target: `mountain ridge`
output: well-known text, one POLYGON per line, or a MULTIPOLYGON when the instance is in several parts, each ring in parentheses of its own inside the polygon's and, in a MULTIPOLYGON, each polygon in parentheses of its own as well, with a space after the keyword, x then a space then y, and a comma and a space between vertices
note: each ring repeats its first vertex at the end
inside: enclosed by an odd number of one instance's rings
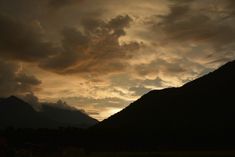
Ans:
MULTIPOLYGON (((174 88, 168 88, 161 90, 154 90, 144 95, 139 99, 121 111, 96 125, 96 126, 90 128, 91 135, 95 137, 101 137, 96 139, 98 141, 103 139, 104 148, 112 144, 116 147, 134 147, 138 146, 150 148, 165 144, 166 145, 185 145, 187 146, 196 144, 200 145, 207 144, 216 144, 221 145, 231 143, 235 146, 233 139, 235 140, 235 137, 232 132, 235 131, 235 105, 234 101, 235 77, 235 60, 222 66, 216 70, 205 75, 199 78, 187 83, 180 87, 174 88), (110 140, 110 137, 114 139, 115 143, 110 140), (153 145, 150 143, 156 143, 153 145)), ((99 147, 98 143, 95 147, 99 147)))
POLYGON ((14 127, 19 128, 48 128, 69 127, 73 127, 86 128, 97 123, 98 123, 98 121, 79 111, 79 110, 75 111, 71 111, 68 109, 61 109, 51 106, 52 107, 48 106, 50 110, 44 111, 37 111, 33 108, 31 104, 27 103, 19 98, 15 96, 10 96, 10 97, 3 99, 0 100, 0 128, 14 127), (69 120, 66 120, 67 117, 71 119, 69 116, 71 115, 72 114, 74 118, 73 122, 69 122, 69 120), (64 120, 57 118, 63 116, 64 120), (56 113, 58 113, 56 115, 52 115, 56 113))
MULTIPOLYGON (((200 84, 209 81, 213 81, 213 78, 210 77, 213 75, 218 75, 218 71, 220 76, 222 71, 224 73, 227 75, 231 75, 231 68, 229 67, 233 67, 233 71, 235 74, 235 61, 230 61, 232 62, 229 62, 220 67, 216 70, 205 75, 187 83, 186 83, 180 87, 173 87, 167 88, 160 90, 153 90, 145 94, 140 98, 134 102, 129 105, 121 111, 117 113, 123 112, 122 111, 127 109, 131 107, 133 103, 140 101, 146 97, 148 97, 153 94, 157 94, 160 98, 160 96, 165 94, 166 92, 177 91, 182 89, 185 90, 191 87, 192 86, 196 86, 198 88, 199 88, 197 84, 197 86, 195 84, 199 83, 200 80, 200 84), (226 74, 227 73, 229 74, 226 74)), ((220 87, 222 82, 220 83, 219 83, 213 88, 218 88, 218 85, 220 87)), ((228 79, 230 83, 231 81, 232 83, 234 76, 230 78, 232 79, 228 79)), ((217 82, 222 81, 224 80, 215 80, 217 82)), ((117 114, 115 114, 108 118, 110 118, 116 115, 117 114)), ((107 119, 103 120, 106 121, 107 121, 107 119)), ((208 87, 211 88, 212 86, 208 87)), ((208 88, 203 88, 206 89, 208 88)))

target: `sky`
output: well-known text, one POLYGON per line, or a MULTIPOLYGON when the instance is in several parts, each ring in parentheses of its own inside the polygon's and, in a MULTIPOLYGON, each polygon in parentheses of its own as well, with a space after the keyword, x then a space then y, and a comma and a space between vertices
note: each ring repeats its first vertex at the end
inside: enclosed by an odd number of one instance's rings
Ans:
POLYGON ((54 102, 61 100, 74 107, 83 110, 92 117, 102 120, 119 111, 144 94, 153 89, 161 89, 169 87, 178 87, 217 68, 223 64, 235 58, 235 0, 230 0, 0 0, 0 97, 7 97, 11 95, 17 95, 30 102, 54 102))

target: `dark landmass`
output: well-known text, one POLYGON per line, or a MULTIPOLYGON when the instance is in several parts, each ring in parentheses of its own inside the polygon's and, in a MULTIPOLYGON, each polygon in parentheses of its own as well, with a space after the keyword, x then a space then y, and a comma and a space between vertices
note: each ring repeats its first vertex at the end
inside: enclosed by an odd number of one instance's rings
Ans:
MULTIPOLYGON (((69 109, 59 108, 55 106, 43 104, 42 108, 40 113, 44 116, 55 121, 65 124, 69 124, 67 126, 68 126, 80 128, 87 128, 94 125, 98 123, 99 122, 95 119, 89 116, 81 111, 75 109, 71 110, 69 109)), ((67 125, 61 125, 65 127, 67 125)))
POLYGON ((50 129, 62 127, 71 127, 86 128, 95 124, 99 122, 98 121, 90 117, 86 114, 78 110, 72 110, 64 108, 65 109, 54 107, 56 106, 43 105, 41 110, 37 111, 33 109, 32 105, 29 104, 18 98, 14 96, 4 99, 0 100, 0 128, 5 129, 8 127, 21 128, 46 128, 50 129))
POLYGON ((226 64, 215 71, 182 86, 178 88, 171 88, 160 90, 155 90, 148 93, 132 104, 120 112, 103 121, 89 130, 91 135, 95 140, 94 149, 107 149, 107 148, 119 150, 129 149, 138 150, 155 150, 165 148, 183 148, 187 147, 192 148, 230 148, 235 146, 235 98, 234 90, 235 88, 235 61, 226 64))

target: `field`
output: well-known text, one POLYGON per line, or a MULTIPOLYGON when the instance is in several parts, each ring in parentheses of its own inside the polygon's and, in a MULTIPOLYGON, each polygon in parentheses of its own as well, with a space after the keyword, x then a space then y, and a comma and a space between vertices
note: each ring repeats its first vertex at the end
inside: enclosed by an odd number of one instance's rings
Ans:
POLYGON ((6 156, 19 157, 235 157, 235 151, 169 151, 149 152, 89 152, 89 153, 79 149, 73 148, 68 148, 65 150, 61 150, 50 152, 39 152, 35 151, 35 152, 27 150, 15 150, 14 154, 10 153, 4 155, 3 157, 6 155, 6 156))

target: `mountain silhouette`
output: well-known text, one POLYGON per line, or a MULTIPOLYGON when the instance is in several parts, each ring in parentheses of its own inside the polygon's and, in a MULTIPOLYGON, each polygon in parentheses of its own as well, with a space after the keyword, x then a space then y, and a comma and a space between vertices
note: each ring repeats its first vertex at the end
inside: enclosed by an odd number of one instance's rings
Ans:
POLYGON ((84 113, 81 111, 73 109, 73 110, 71 109, 59 108, 55 106, 49 105, 45 105, 45 103, 42 107, 41 112, 41 114, 48 118, 61 123, 68 124, 71 126, 76 127, 82 128, 86 128, 94 125, 98 123, 99 122, 95 119, 91 117, 90 117, 85 113, 84 113))
POLYGON ((56 122, 46 118, 41 115, 33 109, 30 105, 18 98, 14 96, 11 96, 11 97, 4 99, 0 102, 0 128, 12 127, 21 128, 41 128, 39 127, 46 128, 52 128, 57 126, 58 125, 56 122))
POLYGON ((81 112, 77 110, 78 111, 71 111, 67 109, 59 109, 55 107, 45 106, 47 105, 44 106, 42 111, 35 111, 31 105, 18 98, 14 96, 5 99, 1 99, 0 102, 0 128, 14 127, 17 128, 48 128, 69 127, 67 126, 74 127, 80 127, 82 128, 87 127, 93 125, 98 122, 96 120, 81 112), (73 121, 70 122, 71 118, 74 118, 73 121))
POLYGON ((93 141, 103 141, 103 145, 96 143, 95 148, 104 146, 105 147, 121 149, 124 148, 152 148, 154 149, 160 147, 197 146, 223 146, 228 145, 235 146, 235 137, 234 133, 235 129, 235 96, 234 92, 235 88, 235 61, 226 64, 213 72, 188 83, 178 88, 169 88, 161 90, 153 90, 143 96, 118 113, 103 121, 90 129, 90 134, 96 139, 93 141))

